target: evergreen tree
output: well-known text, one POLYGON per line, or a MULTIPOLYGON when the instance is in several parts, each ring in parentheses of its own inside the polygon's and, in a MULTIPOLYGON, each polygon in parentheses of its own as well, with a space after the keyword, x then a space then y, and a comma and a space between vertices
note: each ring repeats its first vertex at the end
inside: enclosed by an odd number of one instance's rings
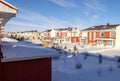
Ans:
POLYGON ((25 38, 23 35, 21 38, 22 41, 26 39, 25 38))
POLYGON ((14 38, 14 36, 15 35, 11 34, 11 38, 14 38))

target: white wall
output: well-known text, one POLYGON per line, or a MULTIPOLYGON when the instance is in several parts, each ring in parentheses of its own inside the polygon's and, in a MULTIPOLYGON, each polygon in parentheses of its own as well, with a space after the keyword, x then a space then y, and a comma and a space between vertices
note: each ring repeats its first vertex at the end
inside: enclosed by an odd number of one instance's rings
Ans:
POLYGON ((82 37, 87 37, 87 31, 82 31, 82 37))
POLYGON ((120 49, 120 26, 117 26, 116 29, 116 47, 119 47, 120 49))
POLYGON ((52 31, 50 33, 51 37, 55 37, 56 34, 54 29, 52 29, 52 31))

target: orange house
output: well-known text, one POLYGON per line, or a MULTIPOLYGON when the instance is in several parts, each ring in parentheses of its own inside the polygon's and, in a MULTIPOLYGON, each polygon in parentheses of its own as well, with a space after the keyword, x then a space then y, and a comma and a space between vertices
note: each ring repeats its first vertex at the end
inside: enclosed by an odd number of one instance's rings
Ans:
POLYGON ((86 43, 88 44, 100 46, 116 46, 116 39, 117 41, 116 36, 116 28, 120 27, 119 26, 119 24, 111 25, 109 23, 106 25, 95 26, 82 30, 82 33, 87 32, 86 39, 87 42, 86 43))

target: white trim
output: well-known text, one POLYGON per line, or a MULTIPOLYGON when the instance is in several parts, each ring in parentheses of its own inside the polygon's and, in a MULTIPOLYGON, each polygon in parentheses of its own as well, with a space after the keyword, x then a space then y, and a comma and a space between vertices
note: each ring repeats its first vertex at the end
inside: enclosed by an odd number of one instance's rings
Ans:
POLYGON ((1 62, 10 62, 15 61, 28 60, 36 59, 47 58, 59 56, 59 54, 55 54, 53 55, 46 55, 45 57, 45 55, 41 57, 41 56, 30 57, 18 58, 11 58, 5 59, 1 59, 1 62))
POLYGON ((9 3, 3 0, 1 0, 2 2, 8 5, 16 10, 17 10, 19 9, 9 3))
POLYGON ((114 40, 116 39, 108 38, 96 38, 96 40, 114 40))

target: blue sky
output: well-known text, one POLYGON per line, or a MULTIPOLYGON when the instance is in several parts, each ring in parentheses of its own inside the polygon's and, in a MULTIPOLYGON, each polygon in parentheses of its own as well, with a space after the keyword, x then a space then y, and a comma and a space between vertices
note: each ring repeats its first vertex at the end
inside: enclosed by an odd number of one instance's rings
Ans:
POLYGON ((31 30, 35 30, 42 31, 48 29, 55 28, 72 27, 76 27, 80 29, 83 29, 92 26, 97 25, 101 25, 109 23, 112 24, 120 24, 119 20, 120 18, 120 9, 119 11, 120 5, 120 0, 5 0, 10 3, 19 9, 19 10, 18 14, 7 23, 5 27, 6 32, 13 32, 31 30))

